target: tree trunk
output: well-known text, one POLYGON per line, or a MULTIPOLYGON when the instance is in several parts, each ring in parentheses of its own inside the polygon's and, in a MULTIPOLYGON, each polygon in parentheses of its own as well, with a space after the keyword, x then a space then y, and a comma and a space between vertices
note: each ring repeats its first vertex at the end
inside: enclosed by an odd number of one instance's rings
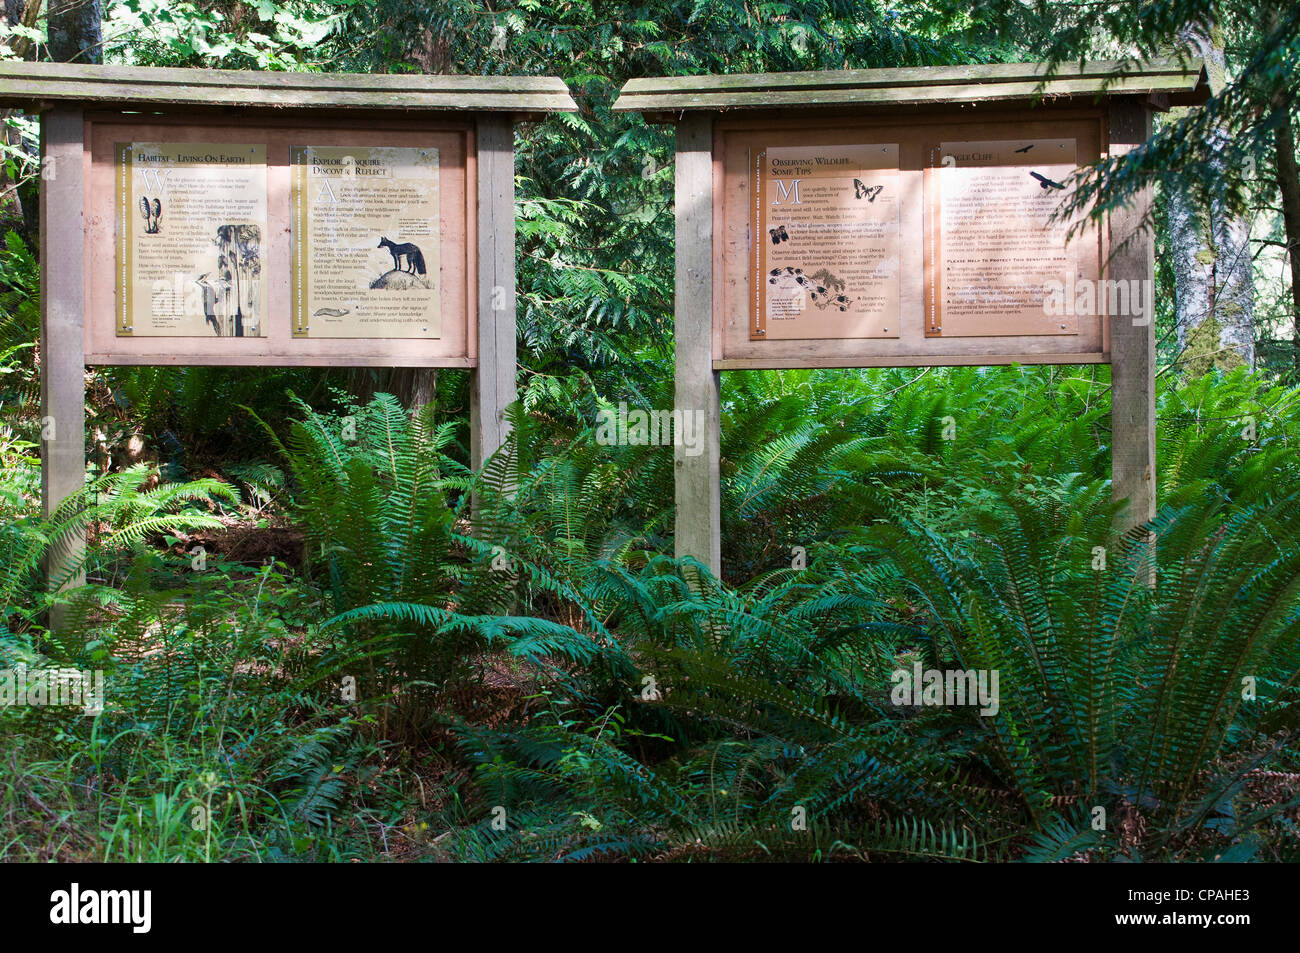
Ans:
POLYGON ((50 58, 57 62, 102 63, 102 19, 103 9, 102 0, 49 0, 47 16, 48 30, 48 47, 50 58))
MULTIPOLYGON (((1167 197, 1175 284, 1177 334, 1179 346, 1184 352, 1185 372, 1196 377, 1215 366, 1226 369, 1243 364, 1254 365, 1254 295, 1249 223, 1245 216, 1230 214, 1222 201, 1212 200, 1208 208, 1196 206, 1186 192, 1174 191, 1167 197)), ((1197 26, 1184 31, 1184 39, 1205 59, 1212 93, 1217 94, 1226 86, 1226 68, 1221 36, 1216 28, 1207 29, 1197 26)), ((1215 129, 1210 144, 1212 151, 1221 155, 1228 142, 1227 130, 1215 129)), ((1222 175, 1226 168, 1221 164, 1214 171, 1222 175)))
POLYGON ((393 393, 414 416, 424 407, 433 402, 436 396, 437 368, 400 368, 393 371, 390 384, 393 393))
POLYGON ((438 368, 352 368, 347 375, 346 391, 360 404, 366 403, 378 392, 392 393, 414 417, 425 406, 433 402, 436 396, 438 368))
MULTIPOLYGON (((34 244, 37 226, 35 209, 24 207, 16 182, 8 174, 4 166, 0 164, 0 235, 11 229, 17 231, 28 245, 34 244)), ((20 25, 34 29, 41 8, 42 0, 4 0, 4 17, 10 27, 20 25)), ((34 163, 39 161, 38 148, 33 143, 25 143, 16 131, 11 131, 6 121, 12 110, 0 110, 0 132, 6 145, 24 150, 34 163)), ((20 59, 29 59, 31 44, 26 38, 15 37, 11 42, 11 50, 20 59)))
POLYGON ((1275 148, 1278 184, 1282 200, 1283 218, 1290 269, 1293 316, 1292 326, 1293 369, 1296 381, 1300 381, 1300 171, 1297 166, 1295 138, 1288 104, 1284 100, 1276 105, 1284 110, 1282 122, 1275 132, 1275 148))

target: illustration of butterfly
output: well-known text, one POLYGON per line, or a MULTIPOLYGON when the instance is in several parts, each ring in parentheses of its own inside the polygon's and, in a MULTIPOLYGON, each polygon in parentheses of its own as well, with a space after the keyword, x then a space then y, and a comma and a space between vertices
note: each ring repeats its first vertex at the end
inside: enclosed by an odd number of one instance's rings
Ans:
POLYGON ((883 189, 883 185, 878 185, 870 187, 865 186, 859 179, 854 178, 855 198, 859 199, 866 198, 869 202, 873 202, 883 189))

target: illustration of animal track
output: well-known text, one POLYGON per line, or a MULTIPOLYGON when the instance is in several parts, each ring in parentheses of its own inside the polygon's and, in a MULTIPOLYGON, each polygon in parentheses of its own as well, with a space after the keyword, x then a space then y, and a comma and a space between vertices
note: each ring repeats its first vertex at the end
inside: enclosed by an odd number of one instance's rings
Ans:
POLYGON ((821 269, 811 274, 805 274, 802 269, 789 266, 783 268, 773 268, 769 274, 769 284, 783 291, 795 294, 806 292, 810 300, 820 311, 832 306, 845 313, 852 306, 853 300, 843 293, 846 287, 845 282, 826 269, 821 269))

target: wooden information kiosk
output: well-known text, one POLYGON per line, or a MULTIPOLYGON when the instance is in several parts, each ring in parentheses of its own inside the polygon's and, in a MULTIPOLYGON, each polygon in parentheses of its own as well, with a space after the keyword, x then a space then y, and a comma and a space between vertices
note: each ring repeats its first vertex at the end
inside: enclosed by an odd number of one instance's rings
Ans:
POLYGON ((1144 227, 1151 198, 1109 216, 1107 227, 1054 216, 1076 170, 1103 157, 1133 150, 1149 138, 1153 111, 1205 101, 1209 93, 1201 64, 1169 61, 1126 71, 1111 62, 1062 67, 1050 76, 1037 64, 638 79, 625 84, 615 108, 676 126, 676 408, 704 411, 705 452, 676 451, 676 549, 720 571, 719 372, 734 369, 1108 363, 1112 365, 1113 483, 1115 498, 1128 499, 1128 527, 1155 515, 1153 241, 1144 227))

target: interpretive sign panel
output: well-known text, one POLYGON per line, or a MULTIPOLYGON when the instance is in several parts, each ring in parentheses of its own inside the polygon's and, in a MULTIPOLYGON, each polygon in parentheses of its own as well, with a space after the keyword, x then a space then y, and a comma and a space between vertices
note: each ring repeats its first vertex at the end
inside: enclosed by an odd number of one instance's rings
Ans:
POLYGON ((752 310, 751 340, 898 337, 899 283, 898 144, 811 146, 773 146, 756 153, 754 171, 752 310))
POLYGON ((134 142, 115 144, 117 243, 117 336, 261 337, 268 304, 263 276, 264 245, 267 234, 267 153, 262 144, 134 142))
POLYGON ((1107 251, 1103 231, 1096 223, 1054 219, 1066 200, 1076 171, 1106 153, 1104 116, 1095 109, 1075 108, 1048 113, 1010 110, 958 116, 882 117, 878 116, 720 117, 713 123, 712 360, 715 369, 1087 362, 1108 361, 1108 296, 1101 282, 1107 251))
POLYGON ((441 333, 439 270, 439 154, 436 148, 293 146, 291 163, 294 242, 292 254, 292 313, 294 337, 371 338, 439 338, 441 333))
POLYGON ((1067 243, 1069 221, 1052 221, 1067 180, 1077 169, 1075 139, 942 142, 933 157, 934 168, 927 212, 926 335, 930 337, 1078 334, 1078 315, 1043 306, 1053 291, 1074 286, 1078 273, 1078 246, 1067 243))
POLYGON ((86 362, 109 364, 203 364, 227 366, 317 366, 476 367, 479 257, 476 127, 466 122, 375 118, 364 128, 337 129, 325 119, 279 117, 241 124, 225 116, 191 117, 94 112, 85 120, 84 143, 89 158, 85 190, 86 362))

